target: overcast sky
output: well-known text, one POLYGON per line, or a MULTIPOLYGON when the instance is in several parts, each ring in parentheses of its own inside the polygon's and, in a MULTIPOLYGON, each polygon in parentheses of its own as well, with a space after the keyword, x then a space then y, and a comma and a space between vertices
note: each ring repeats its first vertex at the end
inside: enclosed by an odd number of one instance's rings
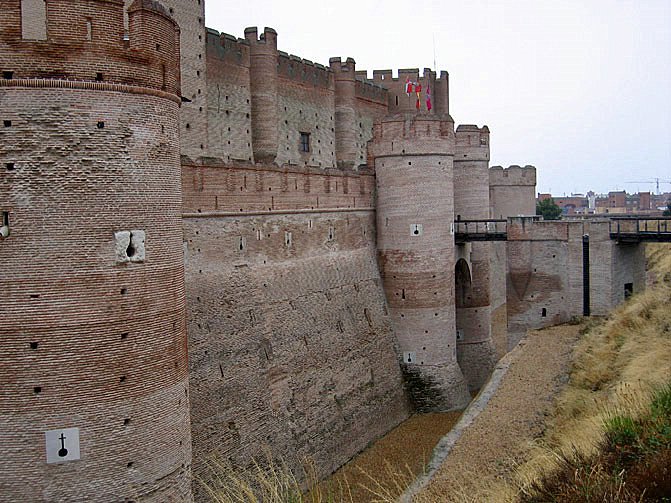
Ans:
MULTIPOLYGON (((538 168, 538 191, 562 195, 574 192, 621 190, 655 190, 655 182, 639 184, 625 183, 630 181, 671 180, 671 0, 567 0, 367 1, 248 0, 241 2, 206 1, 206 26, 243 38, 245 26, 272 27, 277 30, 279 49, 328 66, 329 56, 354 57, 358 70, 390 69, 434 67, 434 39, 436 68, 450 72, 450 107, 456 124, 487 124, 491 130, 491 165, 532 164, 538 168)), ((661 183, 661 190, 671 191, 671 183, 661 183)))

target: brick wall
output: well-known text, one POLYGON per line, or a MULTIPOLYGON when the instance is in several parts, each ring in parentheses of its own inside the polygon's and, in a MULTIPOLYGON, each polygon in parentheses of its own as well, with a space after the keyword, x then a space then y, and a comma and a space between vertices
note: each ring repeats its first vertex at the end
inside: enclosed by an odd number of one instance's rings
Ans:
POLYGON ((505 169, 500 166, 492 166, 489 171, 491 218, 504 218, 521 215, 535 215, 536 181, 536 169, 532 166, 511 166, 505 169))
POLYGON ((544 327, 569 321, 574 316, 580 316, 582 312, 582 246, 583 224, 577 221, 539 221, 534 218, 515 217, 508 220, 508 272, 507 283, 508 299, 507 303, 509 338, 509 347, 514 346, 525 333, 527 329, 544 327))
POLYGON ((374 251, 374 217, 370 211, 314 212, 303 214, 256 215, 220 217, 190 215, 185 219, 187 300, 189 307, 189 341, 195 473, 206 478, 205 461, 213 454, 244 467, 254 457, 265 458, 266 449, 295 469, 303 457, 313 459, 319 476, 328 474, 409 415, 402 384, 390 319, 385 303, 374 251))
POLYGON ((184 198, 184 209, 185 213, 234 212, 239 213, 332 208, 372 208, 374 204, 374 176, 371 170, 363 171, 359 173, 346 173, 336 170, 324 170, 305 167, 289 167, 281 168, 274 165, 258 165, 251 166, 241 164, 237 167, 216 165, 209 166, 197 165, 182 165, 182 178, 184 198))
POLYGON ((207 78, 208 82, 207 115, 208 147, 206 155, 224 162, 239 161, 251 161, 253 157, 252 140, 251 99, 249 65, 249 45, 246 41, 208 29, 207 50, 207 78))
POLYGON ((191 159, 195 159, 206 154, 208 147, 208 124, 207 117, 208 83, 207 76, 205 14, 204 16, 205 0, 159 0, 168 10, 170 15, 176 20, 180 27, 181 63, 181 95, 190 101, 183 101, 180 111, 180 150, 181 154, 191 159))
MULTIPOLYGON (((457 343, 457 355, 460 366, 472 391, 479 389, 488 379, 497 361, 495 347, 492 340, 491 261, 497 257, 492 257, 490 242, 475 242, 461 245, 469 258, 470 266, 470 283, 467 294, 456 300, 456 328, 461 331, 461 336, 457 343)), ((489 129, 485 126, 481 128, 473 125, 461 125, 456 128, 455 139, 454 178, 454 213, 457 219, 470 220, 487 219, 489 215, 489 185, 488 175, 489 153, 489 129)))

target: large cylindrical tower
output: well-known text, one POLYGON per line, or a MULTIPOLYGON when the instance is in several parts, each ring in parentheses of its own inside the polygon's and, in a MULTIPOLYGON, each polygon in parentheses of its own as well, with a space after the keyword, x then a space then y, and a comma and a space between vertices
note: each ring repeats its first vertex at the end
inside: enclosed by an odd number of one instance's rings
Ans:
POLYGON ((0 493, 6 501, 191 501, 189 398, 185 321, 178 114, 179 106, 179 31, 167 11, 151 0, 137 0, 129 9, 129 38, 124 42, 123 0, 50 0, 46 2, 6 0, 0 18, 0 140, 0 210, 9 230, 0 240, 1 275, 0 434, 4 453, 0 462, 0 493), (40 13, 29 18, 21 15, 25 2, 40 13), (41 24, 31 31, 22 29, 22 21, 41 24))
POLYGON ((454 143, 454 124, 449 115, 434 115, 399 114, 384 118, 375 124, 373 140, 369 143, 370 152, 375 161, 377 184, 377 232, 379 261, 386 295, 399 345, 408 387, 418 410, 448 410, 465 406, 469 400, 467 386, 457 363, 454 296, 453 173, 454 143))
MULTIPOLYGON (((474 242, 459 245, 455 259, 456 323, 458 336, 457 345, 458 361, 471 390, 477 390, 488 380, 497 360, 496 350, 492 341, 491 263, 492 257, 492 244, 488 242, 474 242)), ((456 152, 454 166, 454 183, 455 197, 454 209, 457 220, 487 220, 489 216, 489 129, 485 126, 481 128, 474 125, 459 125, 456 130, 456 152)))
POLYGON ((266 27, 263 34, 259 37, 257 27, 250 27, 245 29, 245 38, 250 45, 250 74, 251 96, 252 126, 252 148, 255 162, 274 163, 278 150, 278 105, 277 34, 274 29, 266 27))

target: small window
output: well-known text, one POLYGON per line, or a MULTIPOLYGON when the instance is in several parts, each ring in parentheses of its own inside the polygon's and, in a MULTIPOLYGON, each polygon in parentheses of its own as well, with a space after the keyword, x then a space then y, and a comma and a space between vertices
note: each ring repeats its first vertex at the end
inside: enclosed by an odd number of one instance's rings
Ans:
POLYGON ((301 152, 310 152, 310 133, 301 132, 300 135, 300 144, 299 148, 301 152))

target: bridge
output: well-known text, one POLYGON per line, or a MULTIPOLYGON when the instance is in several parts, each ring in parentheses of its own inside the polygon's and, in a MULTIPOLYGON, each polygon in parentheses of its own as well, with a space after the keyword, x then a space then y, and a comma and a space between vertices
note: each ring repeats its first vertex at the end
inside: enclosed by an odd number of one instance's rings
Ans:
POLYGON ((671 242, 671 217, 659 217, 655 218, 641 217, 611 217, 609 225, 610 238, 619 243, 661 242, 671 242))
POLYGON ((459 219, 454 221, 455 237, 455 243, 462 243, 476 241, 507 241, 507 220, 503 219, 475 220, 463 220, 459 219))
MULTIPOLYGON (((609 228, 610 238, 618 243, 671 242, 671 217, 609 217, 609 228)), ((468 242, 481 241, 507 241, 507 219, 489 219, 487 220, 454 220, 455 242, 459 244, 468 242)))

